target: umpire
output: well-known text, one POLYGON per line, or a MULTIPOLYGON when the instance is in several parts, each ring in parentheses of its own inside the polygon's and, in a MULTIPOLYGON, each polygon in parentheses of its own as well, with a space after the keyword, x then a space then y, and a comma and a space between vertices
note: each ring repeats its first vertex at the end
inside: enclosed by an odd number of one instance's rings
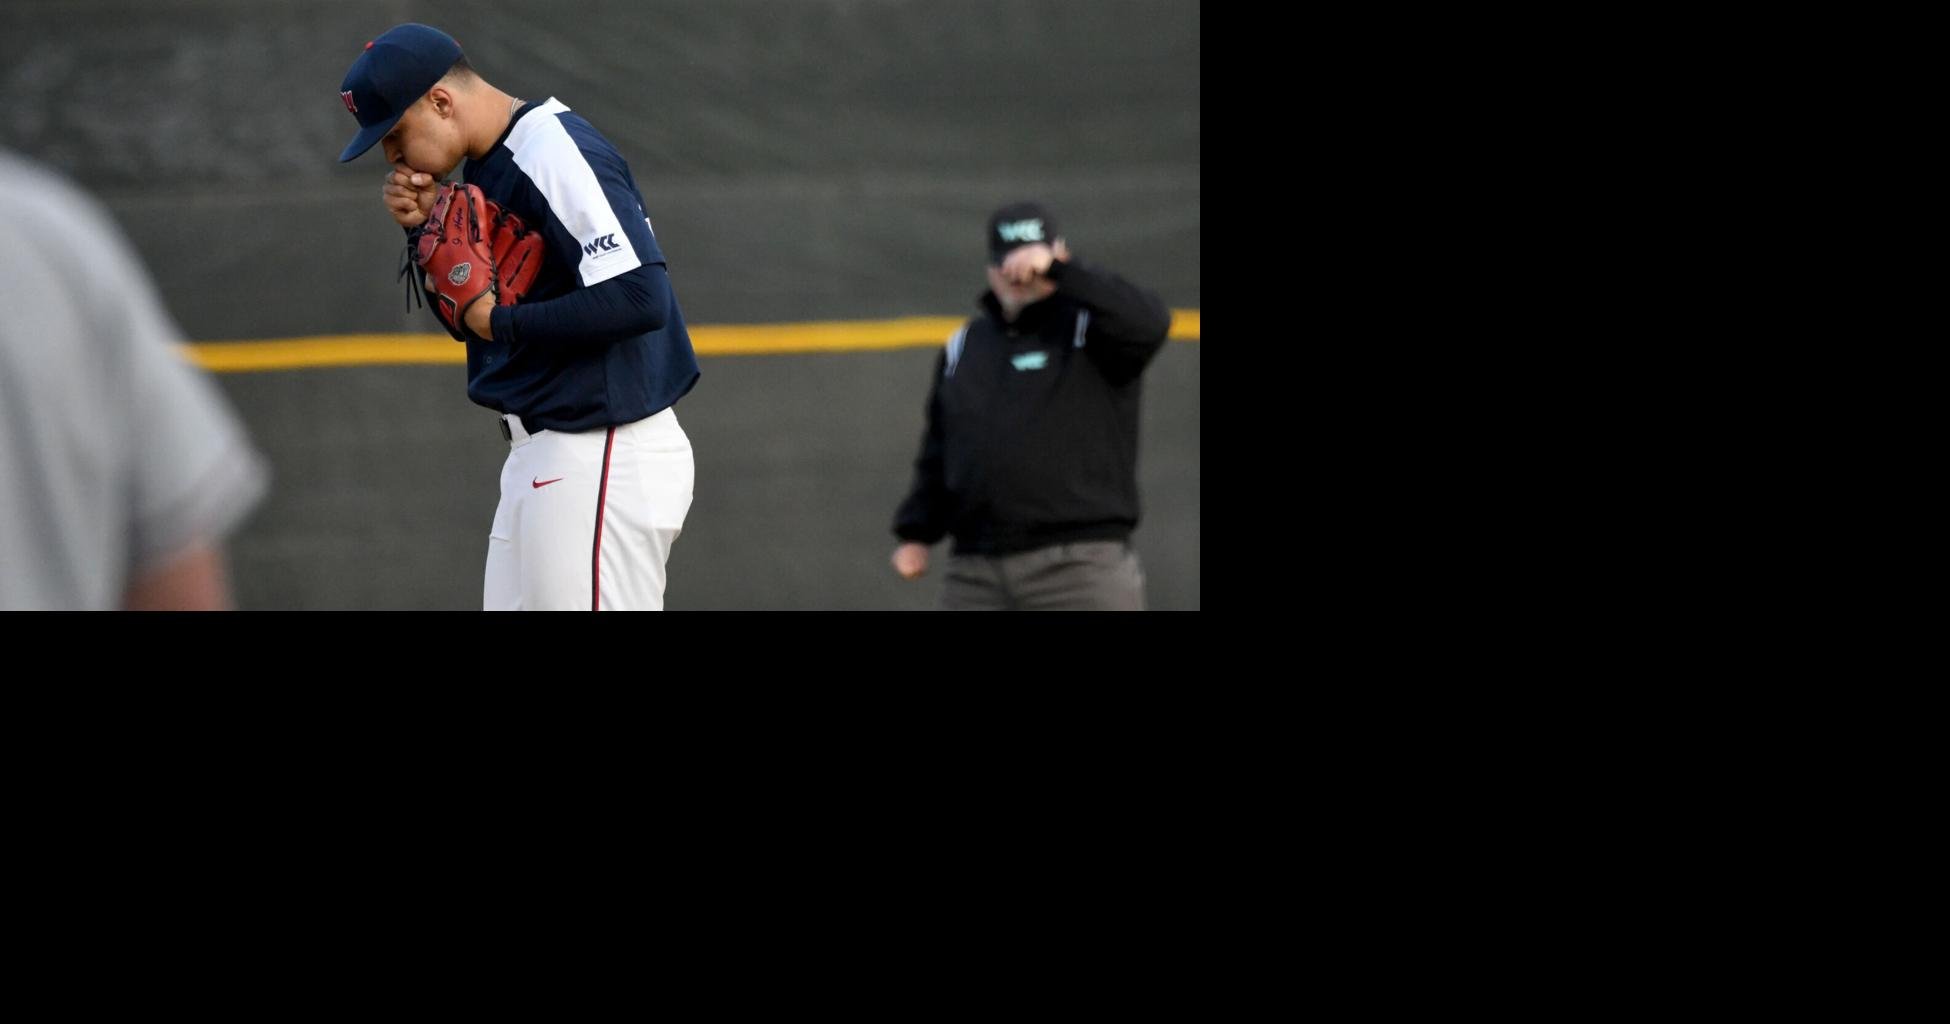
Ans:
POLYGON ((1143 610, 1143 573, 1129 538, 1140 517, 1136 474, 1141 374, 1167 341, 1171 314, 1157 294, 1102 268, 1073 259, 1050 211, 1028 201, 998 209, 987 221, 989 290, 978 299, 980 311, 950 338, 936 363, 925 428, 911 491, 896 513, 893 529, 902 542, 891 556, 895 571, 912 581, 928 571, 930 546, 946 535, 954 538, 939 607, 950 610, 1143 610))

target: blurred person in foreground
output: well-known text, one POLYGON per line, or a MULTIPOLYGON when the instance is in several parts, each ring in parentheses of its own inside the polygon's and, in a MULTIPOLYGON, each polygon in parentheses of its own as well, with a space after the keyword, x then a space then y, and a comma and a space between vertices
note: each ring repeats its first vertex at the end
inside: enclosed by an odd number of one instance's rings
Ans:
POLYGON ((0 610, 226 610, 234 606, 220 545, 264 496, 269 473, 223 394, 180 350, 181 333, 159 298, 151 278, 114 222, 100 205, 50 170, 0 149, 0 410, 0 610))

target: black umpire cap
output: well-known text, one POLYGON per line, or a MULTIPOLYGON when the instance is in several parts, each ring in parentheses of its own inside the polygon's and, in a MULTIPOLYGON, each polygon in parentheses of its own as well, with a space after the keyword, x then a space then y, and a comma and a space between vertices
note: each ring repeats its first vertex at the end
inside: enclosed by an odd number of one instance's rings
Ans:
POLYGON ((1010 251, 1023 245, 1038 243, 1052 244, 1060 235, 1055 219, 1043 205, 1032 201, 1010 203, 995 211, 989 218, 986 235, 991 265, 999 265, 1010 251))

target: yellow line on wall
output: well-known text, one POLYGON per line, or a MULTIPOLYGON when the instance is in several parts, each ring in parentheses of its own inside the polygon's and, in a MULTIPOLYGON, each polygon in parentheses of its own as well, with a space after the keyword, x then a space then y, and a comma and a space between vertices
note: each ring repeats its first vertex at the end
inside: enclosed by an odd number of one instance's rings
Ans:
MULTIPOLYGON (((443 334, 398 333, 331 335, 274 339, 191 343, 185 346, 192 360, 207 371, 223 373, 286 370, 338 366, 464 364, 465 347, 443 334)), ((689 328, 694 348, 699 357, 886 350, 940 345, 964 322, 961 318, 911 317, 881 320, 835 321, 739 325, 694 325, 689 328)), ((1174 310, 1171 340, 1199 341, 1199 310, 1174 310)))

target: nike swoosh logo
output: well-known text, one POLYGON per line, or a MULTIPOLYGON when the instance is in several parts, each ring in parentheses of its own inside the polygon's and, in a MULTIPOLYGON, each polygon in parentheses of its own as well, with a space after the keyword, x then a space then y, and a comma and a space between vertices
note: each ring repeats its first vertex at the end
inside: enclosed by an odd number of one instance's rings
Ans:
POLYGON ((532 480, 532 486, 537 489, 559 481, 565 478, 557 478, 549 481, 540 481, 537 479, 532 480))

